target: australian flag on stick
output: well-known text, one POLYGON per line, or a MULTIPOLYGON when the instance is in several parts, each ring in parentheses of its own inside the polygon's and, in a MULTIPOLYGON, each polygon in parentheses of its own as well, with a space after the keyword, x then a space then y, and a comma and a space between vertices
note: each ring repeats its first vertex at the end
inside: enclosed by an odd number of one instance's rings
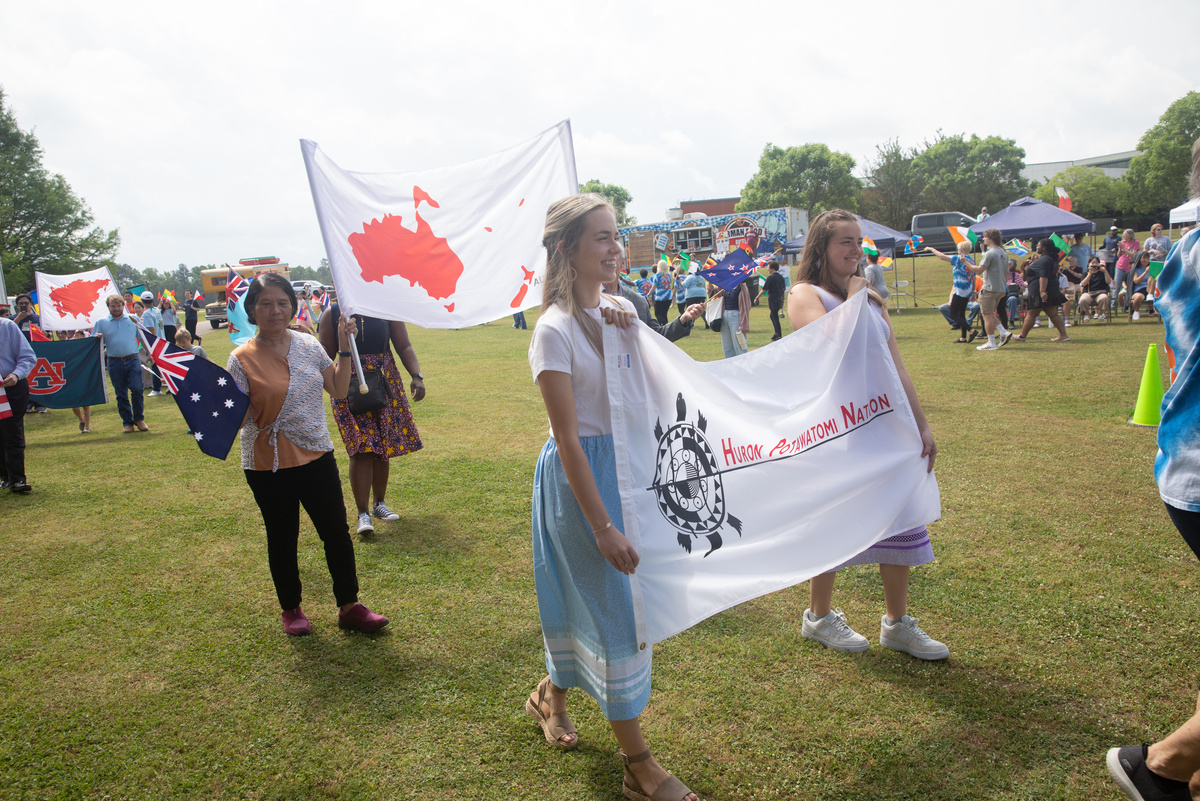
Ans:
POLYGON ((143 329, 139 333, 146 349, 168 389, 172 394, 200 449, 205 454, 222 460, 226 459, 245 417, 250 400, 237 386, 229 373, 218 365, 173 345, 143 329))
POLYGON ((735 290, 744 281, 755 273, 756 264, 752 256, 741 247, 732 249, 730 253, 713 267, 700 270, 699 274, 709 282, 727 291, 735 290))

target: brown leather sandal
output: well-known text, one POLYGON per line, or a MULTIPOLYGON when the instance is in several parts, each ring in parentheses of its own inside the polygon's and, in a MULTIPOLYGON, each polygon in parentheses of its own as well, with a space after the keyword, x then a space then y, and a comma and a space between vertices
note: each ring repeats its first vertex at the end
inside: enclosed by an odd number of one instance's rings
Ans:
POLYGON ((564 750, 571 750, 577 747, 579 742, 577 731, 566 712, 551 714, 547 716, 542 713, 542 704, 552 690, 550 677, 546 676, 540 683, 527 701, 525 708, 530 717, 540 726, 548 743, 557 748, 564 750), (565 743, 562 738, 569 735, 575 735, 575 739, 565 743))
POLYGON ((694 792, 671 774, 656 788, 653 794, 647 795, 638 783, 629 768, 629 764, 648 760, 652 754, 647 750, 640 754, 629 756, 622 752, 621 755, 624 767, 624 777, 622 790, 625 797, 634 801, 680 801, 694 792))

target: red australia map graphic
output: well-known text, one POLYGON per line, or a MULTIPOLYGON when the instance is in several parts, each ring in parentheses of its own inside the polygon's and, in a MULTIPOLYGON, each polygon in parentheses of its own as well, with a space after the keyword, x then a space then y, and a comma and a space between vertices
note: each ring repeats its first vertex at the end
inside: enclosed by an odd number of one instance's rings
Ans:
POLYGON ((415 232, 402 226, 402 216, 385 214, 382 220, 373 219, 363 225, 363 231, 350 234, 348 240, 360 268, 362 278, 367 282, 376 281, 382 284, 385 277, 397 276, 406 280, 413 286, 419 285, 432 299, 445 299, 453 295, 464 269, 463 263, 444 238, 436 236, 429 225, 420 215, 419 206, 424 201, 434 208, 439 208, 438 203, 418 186, 413 189, 416 228, 415 232))
POLYGON ((57 313, 61 316, 89 317, 104 288, 108 287, 110 282, 104 279, 86 281, 78 280, 50 290, 49 296, 57 313))

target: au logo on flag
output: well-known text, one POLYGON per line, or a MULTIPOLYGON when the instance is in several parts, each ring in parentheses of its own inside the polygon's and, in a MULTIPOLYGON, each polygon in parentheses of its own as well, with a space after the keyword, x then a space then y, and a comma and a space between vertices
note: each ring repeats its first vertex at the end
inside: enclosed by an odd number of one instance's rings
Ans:
POLYGON ((715 455, 705 435, 707 420, 698 411, 696 424, 686 422, 687 412, 686 403, 681 392, 677 397, 677 421, 664 432, 656 419, 655 434, 657 441, 657 467, 651 490, 655 493, 660 511, 669 524, 675 528, 679 545, 690 554, 693 540, 706 536, 710 545, 705 557, 721 547, 723 541, 719 531, 726 522, 741 537, 742 522, 727 511, 725 494, 715 455))

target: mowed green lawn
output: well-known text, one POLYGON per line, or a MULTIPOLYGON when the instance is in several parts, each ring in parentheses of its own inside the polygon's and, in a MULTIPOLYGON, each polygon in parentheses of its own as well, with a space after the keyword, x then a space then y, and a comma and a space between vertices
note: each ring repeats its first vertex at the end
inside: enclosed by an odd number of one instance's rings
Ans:
MULTIPOLYGON (((458 331, 411 330, 430 394, 415 410, 426 449, 395 462, 388 501, 403 517, 356 544, 363 601, 393 621, 374 637, 338 631, 327 571, 312 526, 302 523, 300 560, 313 636, 285 638, 268 570, 261 521, 235 457, 222 463, 200 455, 170 397, 147 399, 149 434, 122 435, 114 404, 94 409, 92 435, 80 435, 69 409, 26 417, 31 496, 0 495, 0 798, 127 799, 618 799, 621 776, 615 741, 590 698, 573 693, 582 746, 571 754, 550 750, 521 707, 545 669, 530 563, 530 489, 547 422, 525 358, 530 335, 503 321, 458 331)), ((642 720, 657 757, 706 799, 1117 799, 1102 762, 1108 746, 1156 739, 1184 720, 1195 706, 1199 565, 1170 525, 1152 482, 1155 431, 1128 426, 1148 345, 1163 342, 1157 319, 1071 328, 1072 343, 1053 345, 1044 326, 1025 343, 987 354, 959 344, 929 302, 945 302, 950 269, 930 258, 919 260, 916 289, 922 305, 894 316, 899 343, 937 437, 943 518, 930 527, 938 560, 913 572, 910 611, 952 650, 949 661, 930 665, 877 646, 882 597, 877 570, 857 567, 840 575, 834 601, 874 646, 860 656, 830 652, 800 637, 807 587, 778 592, 721 614, 657 646, 652 700, 642 720)), ((720 358, 720 337, 699 329, 681 346, 698 360, 720 358)), ((751 345, 764 346, 771 334, 765 307, 752 314, 751 345)), ((230 349, 225 330, 204 338, 209 353, 223 363, 230 349)), ((797 516, 806 514, 805 487, 793 487, 797 516)), ((910 261, 900 261, 900 278, 911 281, 910 261)))

